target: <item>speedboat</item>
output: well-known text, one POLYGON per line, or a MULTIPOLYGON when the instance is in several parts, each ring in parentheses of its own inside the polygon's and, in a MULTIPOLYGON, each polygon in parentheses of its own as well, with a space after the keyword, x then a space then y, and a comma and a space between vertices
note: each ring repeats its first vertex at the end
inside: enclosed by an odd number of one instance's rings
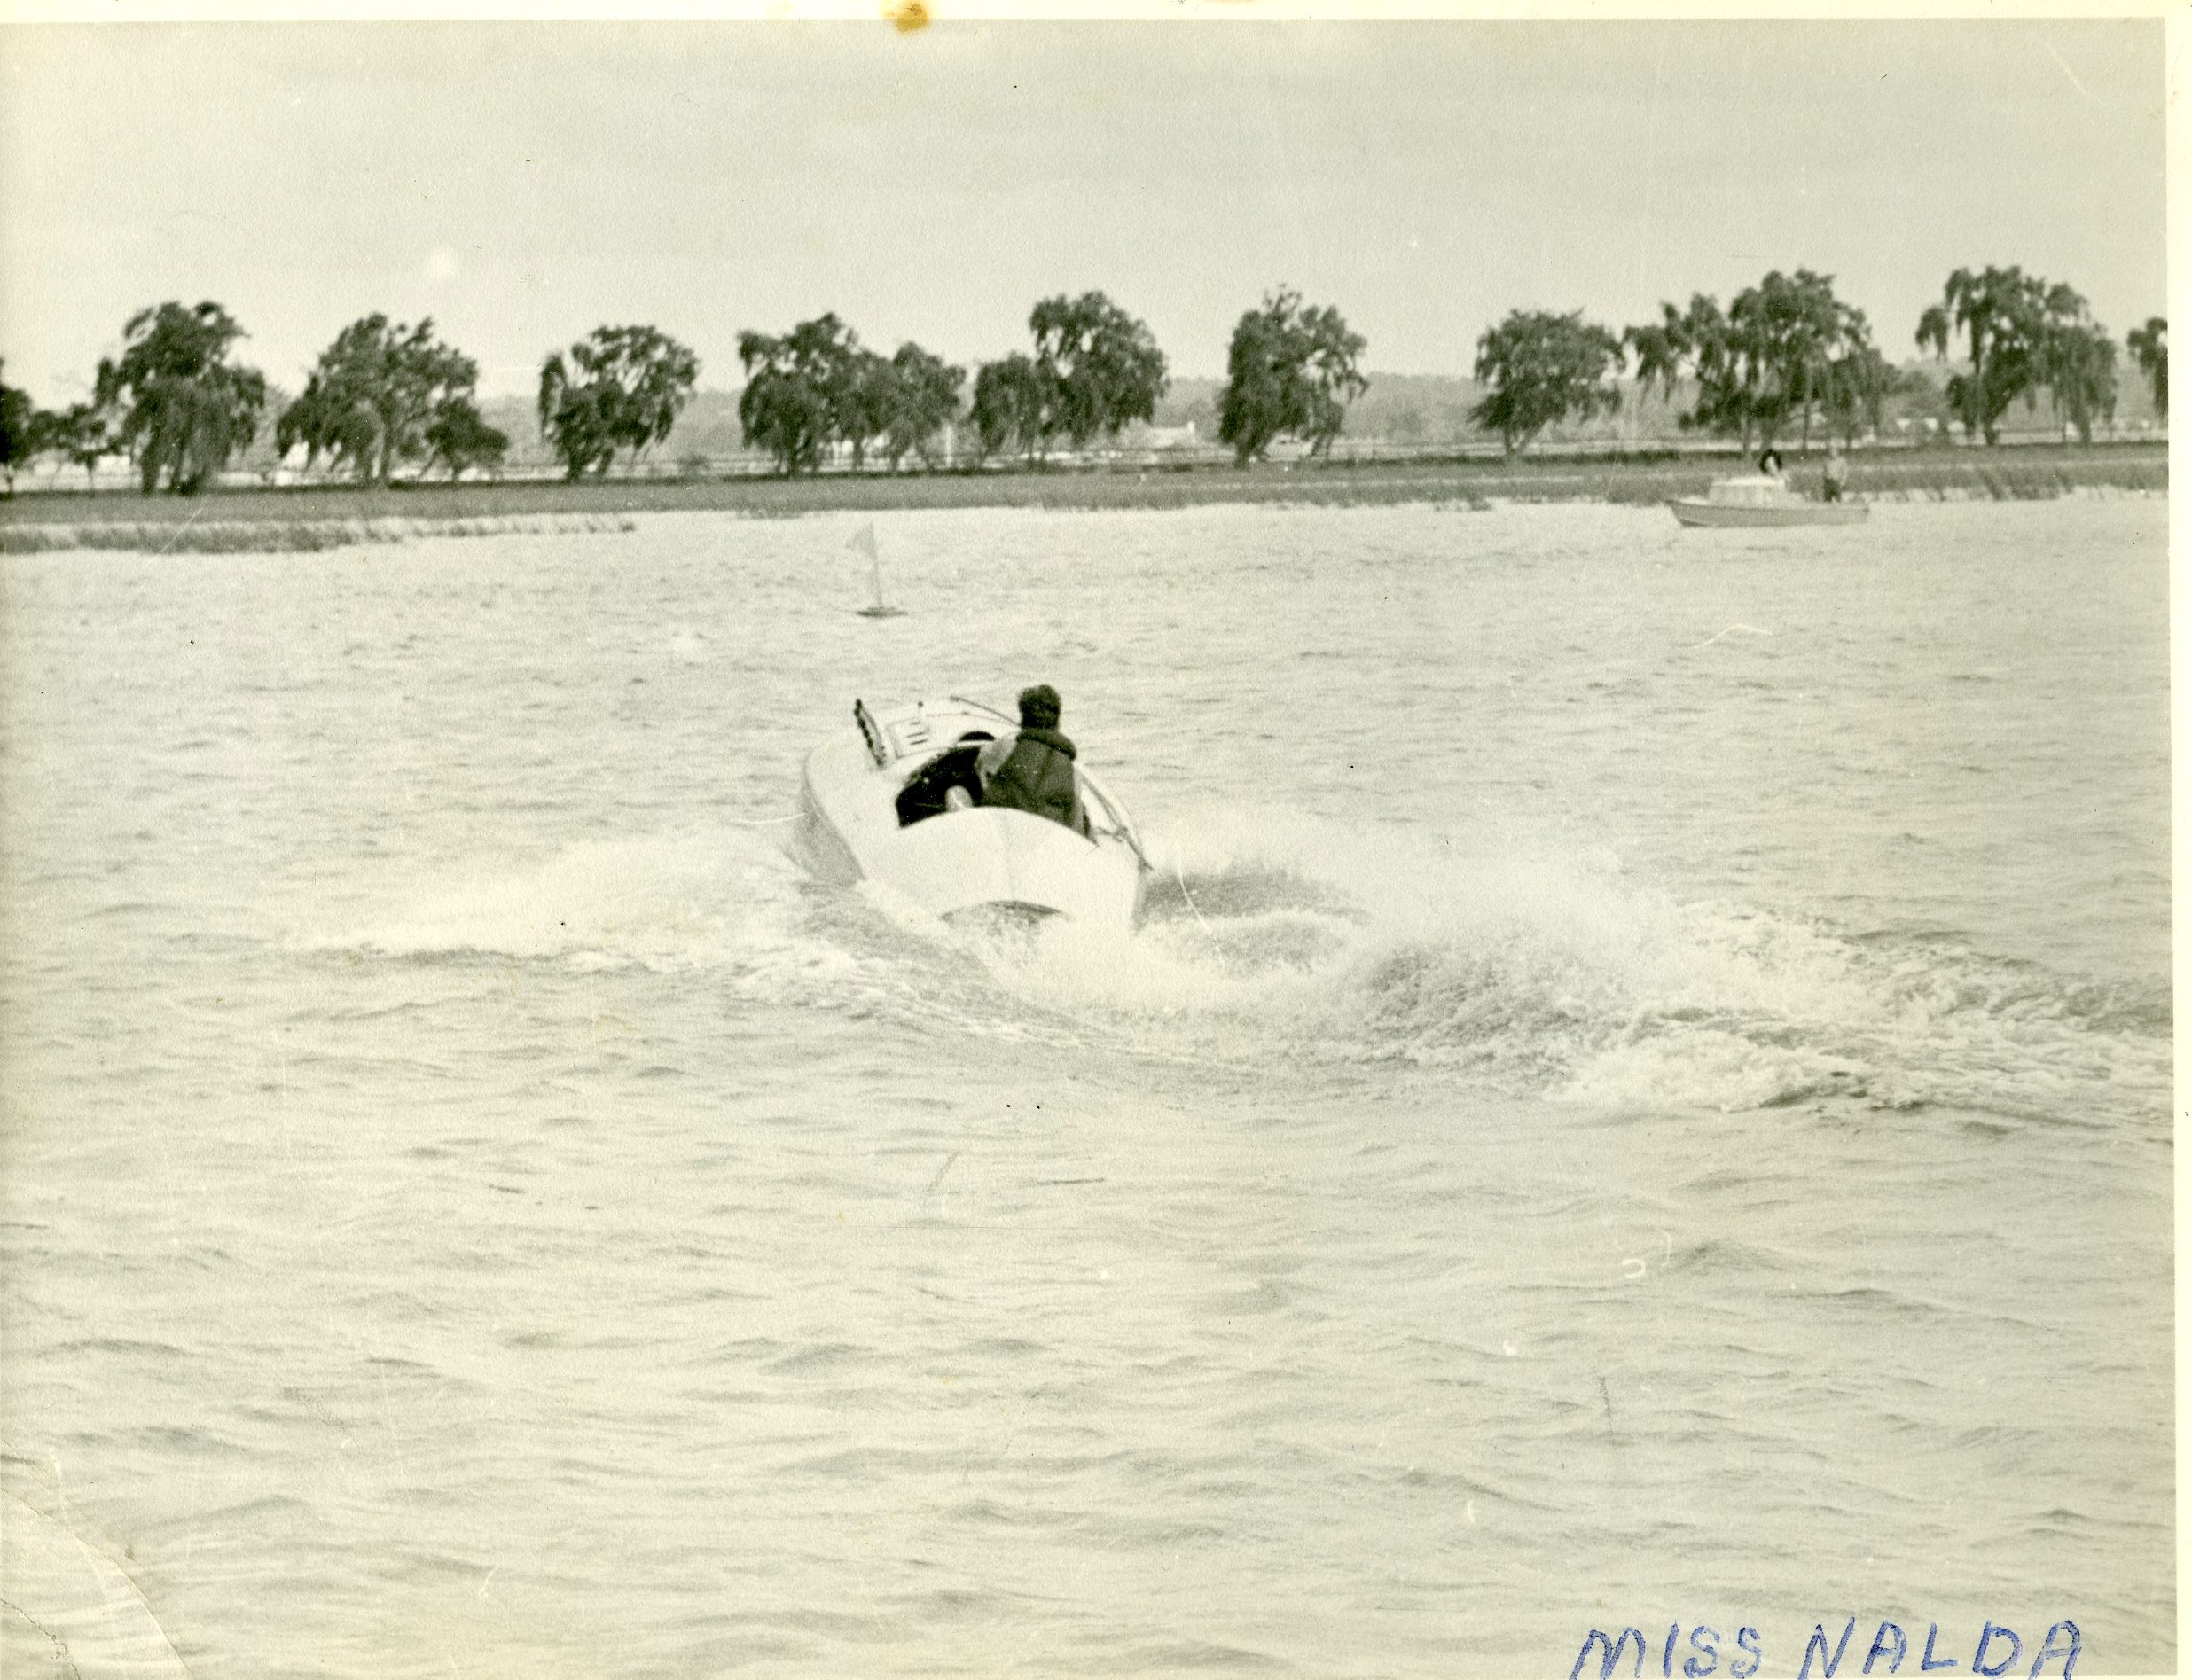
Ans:
POLYGON ((1017 730, 1014 717, 979 702, 954 696, 876 711, 856 700, 854 730, 823 742, 806 759, 795 845, 816 877, 839 886, 872 879, 943 918, 998 911, 1010 920, 1061 917, 1102 927, 1130 929, 1139 918, 1148 864, 1134 826, 1116 800, 1076 761, 1076 777, 1087 832, 1026 811, 969 802, 977 787, 972 762, 981 746, 1017 730))
POLYGON ((1679 522, 1689 527, 1765 527, 1854 524, 1867 519, 1869 510, 1867 503, 1852 501, 1815 501, 1795 493, 1781 477, 1760 473, 1713 481, 1705 497, 1672 499, 1668 504, 1679 522))

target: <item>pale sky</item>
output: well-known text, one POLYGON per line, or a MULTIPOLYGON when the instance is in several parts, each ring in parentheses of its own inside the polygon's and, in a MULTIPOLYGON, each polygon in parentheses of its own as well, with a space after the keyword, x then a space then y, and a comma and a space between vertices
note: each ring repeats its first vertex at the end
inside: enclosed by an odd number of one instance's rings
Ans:
POLYGON ((262 24, 0 27, 0 347, 6 379, 50 405, 81 395, 131 312, 164 300, 222 301, 251 333, 239 356, 290 391, 341 327, 367 312, 434 319, 445 339, 479 359, 486 395, 530 394, 543 355, 603 324, 652 323, 697 350, 706 387, 737 385, 736 336, 834 309, 886 354, 907 337, 963 363, 1026 347, 1028 310, 1043 295, 1100 288, 1150 324, 1178 375, 1220 375, 1233 321, 1282 280, 1346 315, 1379 371, 1467 373, 1478 334, 1512 308, 1577 309, 1617 330, 1699 290, 1726 298, 1773 267, 1830 272, 1892 358, 1913 355, 1915 320, 1953 267, 2010 263, 2078 287, 2115 335, 2165 309, 2163 25, 2135 21, 1755 23, 1219 22, 849 24, 262 24))

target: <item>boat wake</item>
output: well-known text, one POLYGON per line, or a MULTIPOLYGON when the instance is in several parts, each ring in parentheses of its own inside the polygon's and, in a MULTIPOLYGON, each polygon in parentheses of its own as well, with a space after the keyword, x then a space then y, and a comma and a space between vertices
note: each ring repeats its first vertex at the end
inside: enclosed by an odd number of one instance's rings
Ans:
POLYGON ((2067 979, 1977 951, 1946 934, 1862 933, 1746 905, 1677 902, 1598 856, 1461 855, 1437 840, 1397 832, 1335 832, 1314 824, 1203 818, 1186 830, 1198 837, 1186 851, 1158 848, 1146 925, 1133 940, 1108 946, 1055 927, 1016 947, 975 948, 1001 987, 1072 1019, 1100 1022, 1147 1053, 1301 1068, 1394 1065, 1429 1069, 1512 1093, 1591 1105, 1754 1109, 1836 1098, 1898 1108, 1943 1105, 2034 1116, 2157 1116, 2167 1112, 2170 1017, 2166 991, 2067 979))
POLYGON ((1974 950, 1948 933, 1846 929, 1753 906, 1678 902, 1600 856, 1464 855, 1437 837, 1216 812, 1155 836, 1146 923, 1133 934, 1100 934, 1060 919, 939 920, 870 882, 846 892, 813 884, 767 830, 708 828, 575 848, 490 880, 429 888, 392 916, 317 945, 394 960, 539 962, 588 973, 636 968, 715 985, 733 1005, 837 1012, 927 1033, 1043 1041, 1173 1061, 1250 1067, 1280 1077, 1390 1066, 1553 1102, 1754 1109, 1835 1098, 1893 1107, 1970 1106, 2008 1114, 2141 1119, 2167 1113, 2171 1020, 2167 991, 2064 977, 1974 950))

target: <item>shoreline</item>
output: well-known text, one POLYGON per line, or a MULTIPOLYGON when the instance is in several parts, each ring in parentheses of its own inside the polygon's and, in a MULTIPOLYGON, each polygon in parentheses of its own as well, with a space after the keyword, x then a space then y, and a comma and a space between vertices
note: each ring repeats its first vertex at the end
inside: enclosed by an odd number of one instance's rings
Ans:
MULTIPOLYGON (((193 497, 38 490, 0 500, 0 555, 77 550, 171 552, 306 552, 429 536, 630 530, 634 515, 660 512, 716 512, 750 518, 982 507, 1049 507, 1069 512, 1239 504, 1356 506, 1423 504, 1485 509, 1498 503, 1596 502, 1635 506, 1698 494, 1740 465, 1735 456, 1627 456, 1271 464, 1252 467, 1112 465, 1055 469, 775 478, 561 480, 224 489, 193 497)), ((2050 499, 2071 494, 2165 494, 2169 486, 2165 443, 1853 453, 1848 494, 1869 501, 2050 499)), ((1789 475, 1798 488, 1815 488, 1821 456, 1793 460, 1789 475)))

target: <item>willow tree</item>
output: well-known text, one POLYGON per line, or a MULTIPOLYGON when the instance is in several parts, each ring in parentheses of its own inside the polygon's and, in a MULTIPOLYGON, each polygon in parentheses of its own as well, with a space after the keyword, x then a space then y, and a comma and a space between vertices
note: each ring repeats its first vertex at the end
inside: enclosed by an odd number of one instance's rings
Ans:
MULTIPOLYGON (((1671 302, 1663 302, 1661 320, 1627 327, 1620 337, 1624 350, 1634 364, 1634 379, 1640 403, 1656 387, 1663 402, 1671 407, 1684 379, 1691 348, 1690 320, 1671 302)), ((1707 301, 1701 296, 1693 299, 1693 307, 1707 301)))
POLYGON ((1167 362, 1148 327, 1098 291, 1070 298, 1062 294, 1037 303, 1029 319, 1035 343, 1035 362, 1050 390, 1045 418, 1046 434, 1062 434, 1080 449, 1100 435, 1114 435, 1133 420, 1149 421, 1168 382, 1167 362))
POLYGON ((563 352, 551 352, 543 363, 536 402, 541 433, 565 464, 568 476, 575 480, 591 469, 605 475, 619 449, 629 449, 635 463, 648 449, 667 439, 697 382, 700 363, 691 349, 651 325, 604 326, 563 352))
POLYGON ((897 371, 892 362, 873 350, 859 345, 855 341, 830 390, 834 434, 850 447, 852 472, 863 471, 868 446, 886 434, 898 397, 897 371))
POLYGON ((309 376, 302 393, 282 408, 275 425, 276 454, 285 458, 300 445, 305 450, 305 472, 311 473, 323 455, 360 477, 370 477, 377 454, 380 434, 379 423, 370 406, 317 370, 309 376))
POLYGON ((2126 337, 2126 348, 2148 379, 2157 417, 2165 423, 2168 417, 2168 357, 2166 318, 2151 316, 2141 328, 2133 329, 2126 337))
POLYGON ((890 397, 883 434, 883 448, 894 473, 909 449, 919 454, 925 463, 930 458, 930 444, 939 433, 958 418, 967 371, 946 363, 915 342, 902 343, 891 362, 890 397))
POLYGON ((4 481, 5 493, 12 494, 17 465, 27 462, 44 447, 47 423, 27 392, 0 380, 0 481, 4 481))
POLYGON ((509 440, 505 433, 487 422, 472 399, 466 397, 442 402, 423 430, 423 440, 427 449, 426 470, 430 472, 436 460, 447 465, 452 483, 469 468, 498 469, 506 456, 509 440))
POLYGON ((1695 382, 1695 402, 1679 418, 1680 426, 1738 437, 1746 455, 1756 440, 1769 447, 1786 428, 1796 428, 1800 447, 1807 450, 1815 418, 1851 429, 1857 413, 1868 413, 1875 426, 1888 377, 1863 311, 1837 298, 1831 276, 1800 268, 1788 274, 1774 270, 1734 296, 1724 312, 1715 297, 1694 293, 1686 310, 1663 302, 1660 321, 1627 329, 1623 342, 1635 358, 1637 384, 1646 392, 1656 386, 1671 404, 1686 378, 1695 382))
POLYGON ((1902 379, 1895 369, 1868 338, 1846 348, 1828 363, 1822 398, 1823 413, 1830 426, 1838 426, 1844 438, 1854 443, 1860 418, 1876 434, 1883 426, 1885 400, 1898 389, 1902 379))
POLYGON ((1334 306, 1304 306, 1299 293, 1282 286, 1239 319, 1229 348, 1227 379, 1218 402, 1218 437, 1234 449, 1241 465, 1261 457, 1275 440, 1290 434, 1308 441, 1312 454, 1324 454, 1343 428, 1347 405, 1368 387, 1358 364, 1367 341, 1351 330, 1334 306))
POLYGON ((1030 356, 1018 351, 976 369, 969 415, 983 457, 1015 448, 1039 460, 1053 428, 1049 417, 1054 396, 1053 385, 1045 371, 1030 356))
POLYGON ((748 330, 739 336, 739 355, 748 378, 738 408, 745 442, 768 449, 787 477, 816 470, 852 410, 849 400, 857 378, 861 350, 856 334, 831 312, 799 324, 781 338, 748 330))
POLYGON ((398 461, 427 458, 437 451, 427 434, 438 418, 473 404, 479 373, 475 361, 436 339, 430 316, 411 326, 375 312, 346 326, 322 353, 300 398, 285 409, 277 424, 277 446, 284 456, 299 441, 307 448, 308 466, 325 451, 361 477, 386 487, 398 461))
POLYGON ((2117 348, 2113 336, 2091 317, 2086 300, 2068 285, 2059 284, 2047 288, 2041 309, 2039 373, 2048 386, 2052 409, 2076 428, 2082 442, 2091 444, 2095 420, 2113 420, 2117 398, 2117 348))
POLYGON ((1636 362, 1635 380, 1641 394, 1656 388, 1671 408, 1686 379, 1695 382, 1696 399, 1690 410, 1678 415, 1679 424, 1686 430, 1701 425, 1718 426, 1732 420, 1747 427, 1749 417, 1741 401, 1736 357, 1728 321, 1716 297, 1695 293, 1685 309, 1663 301, 1660 321, 1626 329, 1621 343, 1636 362))
POLYGON ((1916 343, 1945 360, 1956 333, 1967 335, 1970 356, 1969 370, 1950 377, 1948 394, 1951 405, 1961 412, 1968 437, 1998 443, 2000 418, 2019 395, 2028 395, 2041 377, 2047 285, 2015 266, 2003 269, 1990 266, 1976 274, 1965 268, 1954 270, 1945 284, 1943 301, 1922 313, 1916 333, 1916 343))
POLYGON ((1957 332, 1968 335, 1970 365, 1948 379, 1948 400, 1961 414, 1968 435, 1999 442, 2000 418, 2019 397, 2032 409, 2044 386, 2054 406, 2089 442, 2094 420, 2112 416, 2116 394, 2114 339, 2092 319, 2086 301, 2073 287, 2025 274, 2020 268, 1989 268, 1977 274, 1961 268, 1948 277, 1942 302, 1927 309, 1918 324, 1917 342, 1945 359, 1957 332))
POLYGON ((45 417, 47 422, 43 439, 44 449, 82 467, 87 473, 87 491, 96 490, 98 464, 118 449, 118 418, 113 410, 96 402, 80 402, 45 417))
POLYGON ((1874 351, 1869 324, 1862 309, 1842 301, 1834 293, 1833 277, 1800 268, 1789 277, 1771 272, 1760 285, 1771 328, 1771 349, 1786 411, 1795 414, 1800 450, 1807 454, 1814 413, 1848 412, 1876 374, 1867 353, 1874 351))
POLYGON ((253 440, 267 399, 266 381, 257 370, 238 365, 229 359, 233 342, 247 335, 221 305, 208 301, 190 309, 172 301, 138 312, 125 324, 122 353, 98 364, 94 405, 121 414, 115 441, 136 457, 143 494, 153 495, 163 481, 174 494, 194 494, 253 440))
POLYGON ((1512 455, 1547 426, 1572 416, 1586 419, 1598 413, 1618 413, 1621 402, 1619 389, 1609 381, 1623 369, 1624 354, 1619 340, 1607 328, 1584 321, 1580 309, 1565 313, 1516 310, 1480 337, 1474 372, 1478 383, 1491 387, 1491 395, 1473 406, 1470 416, 1476 424, 1499 433, 1505 450, 1512 455))

